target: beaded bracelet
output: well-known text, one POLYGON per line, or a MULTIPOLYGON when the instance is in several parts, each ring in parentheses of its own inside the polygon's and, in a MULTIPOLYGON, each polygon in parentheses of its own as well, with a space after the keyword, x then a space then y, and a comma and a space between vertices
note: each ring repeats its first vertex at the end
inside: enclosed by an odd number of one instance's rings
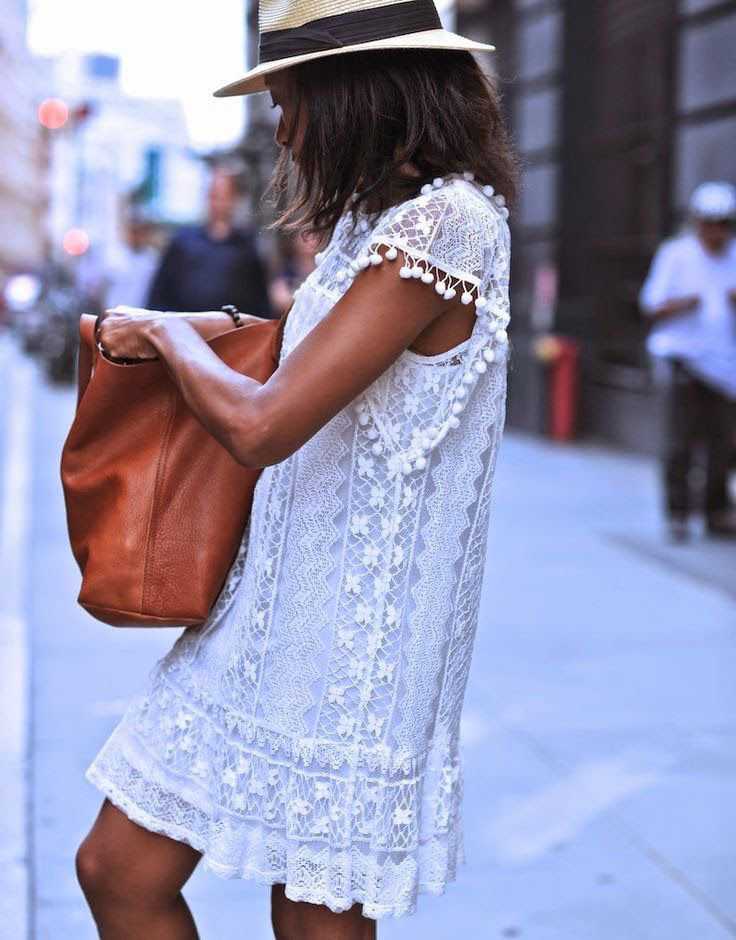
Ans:
POLYGON ((244 325, 243 315, 235 305, 226 305, 221 307, 221 311, 229 315, 233 319, 235 326, 239 328, 244 325))

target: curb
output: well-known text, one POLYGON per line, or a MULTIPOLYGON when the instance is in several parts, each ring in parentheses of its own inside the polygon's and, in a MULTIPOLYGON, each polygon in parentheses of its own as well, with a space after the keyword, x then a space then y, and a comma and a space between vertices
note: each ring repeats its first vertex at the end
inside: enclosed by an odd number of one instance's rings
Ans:
POLYGON ((32 367, 9 341, 0 337, 0 370, 7 378, 8 399, 6 403, 5 458, 0 485, 0 572, 3 588, 0 600, 0 794, 3 810, 0 816, 0 936, 22 940, 31 936, 28 782, 29 769, 28 746, 30 711, 30 667, 27 628, 24 611, 30 494, 31 407, 34 375, 32 367))

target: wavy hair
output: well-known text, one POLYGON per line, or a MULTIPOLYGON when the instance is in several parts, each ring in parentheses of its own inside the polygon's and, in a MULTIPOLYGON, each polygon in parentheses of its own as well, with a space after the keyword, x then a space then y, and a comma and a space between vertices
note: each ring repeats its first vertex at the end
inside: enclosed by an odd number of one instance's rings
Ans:
POLYGON ((423 50, 394 50, 356 53, 313 60, 290 69, 291 93, 295 95, 295 114, 304 114, 305 137, 293 175, 288 147, 283 148, 269 190, 282 210, 276 225, 282 228, 308 230, 328 237, 347 206, 377 214, 415 194, 422 185, 440 176, 471 171, 482 184, 491 184, 512 203, 517 190, 517 165, 503 119, 498 93, 470 53, 423 50))

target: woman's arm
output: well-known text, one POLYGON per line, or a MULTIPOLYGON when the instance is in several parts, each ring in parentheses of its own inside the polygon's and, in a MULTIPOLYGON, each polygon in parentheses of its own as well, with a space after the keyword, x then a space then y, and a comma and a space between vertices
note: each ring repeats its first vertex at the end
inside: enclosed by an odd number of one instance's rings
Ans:
MULTIPOLYGON (((234 328, 235 325, 231 316, 221 311, 209 311, 199 313, 149 310, 121 305, 107 310, 108 314, 122 313, 128 316, 134 316, 140 320, 150 322, 165 317, 177 318, 188 322, 203 340, 208 341, 234 328)), ((146 358, 138 352, 142 340, 141 336, 131 334, 126 337, 125 346, 120 354, 124 358, 146 358)), ((251 315, 241 314, 241 319, 246 322, 263 322, 263 318, 251 315)))
MULTIPOLYGON (((281 462, 297 450, 340 411, 367 389, 440 314, 455 305, 417 281, 398 278, 401 261, 364 270, 340 302, 303 338, 265 385, 239 374, 222 362, 185 318, 164 316, 138 319, 113 312, 101 323, 101 339, 106 349, 116 357, 126 339, 136 335, 151 355, 154 350, 166 363, 187 404, 213 436, 244 466, 261 467, 281 462)), ((472 309, 464 306, 465 320, 458 343, 470 333, 474 316, 472 309)))

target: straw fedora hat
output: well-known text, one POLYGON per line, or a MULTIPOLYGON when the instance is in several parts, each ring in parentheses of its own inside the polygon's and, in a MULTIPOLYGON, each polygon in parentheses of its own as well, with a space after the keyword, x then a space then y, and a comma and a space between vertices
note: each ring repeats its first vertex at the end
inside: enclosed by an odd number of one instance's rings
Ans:
POLYGON ((434 0, 259 0, 259 30, 260 36, 259 65, 248 72, 244 77, 217 90, 215 97, 246 95, 267 90, 266 79, 268 75, 311 60, 342 54, 372 50, 405 49, 440 49, 458 51, 494 51, 495 47, 477 42, 443 29, 434 0))

